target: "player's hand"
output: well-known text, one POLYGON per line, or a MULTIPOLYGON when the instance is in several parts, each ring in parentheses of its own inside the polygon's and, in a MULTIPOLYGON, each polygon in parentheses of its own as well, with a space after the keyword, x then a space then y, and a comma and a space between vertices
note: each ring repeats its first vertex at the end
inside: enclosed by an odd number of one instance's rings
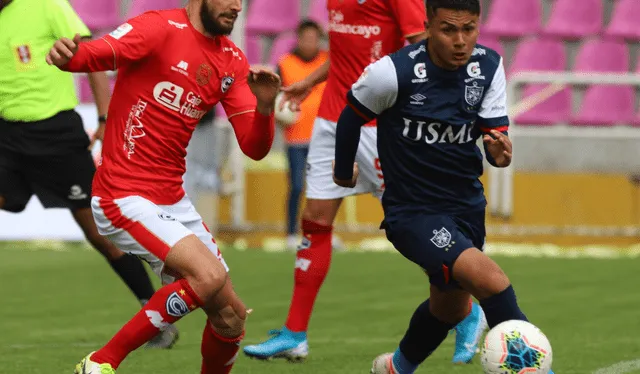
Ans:
POLYGON ((248 79, 248 83, 252 93, 256 96, 258 104, 258 109, 265 114, 270 113, 274 110, 276 96, 279 92, 281 83, 280 77, 267 67, 259 66, 255 66, 250 68, 248 79))
POLYGON ((496 130, 491 130, 490 133, 492 135, 486 134, 483 137, 483 141, 487 147, 487 149, 495 161, 497 167, 506 167, 510 165, 512 160, 512 143, 508 136, 496 130))
POLYGON ((354 188, 356 186, 357 180, 359 173, 358 165, 357 162, 354 162, 353 170, 353 174, 351 180, 341 180, 336 178, 335 173, 335 162, 334 160, 332 164, 333 172, 333 179, 334 183, 342 187, 350 188, 354 188))
POLYGON ((98 127, 91 137, 90 142, 88 149, 90 152, 93 148, 95 143, 98 140, 102 142, 104 136, 105 128, 105 123, 100 123, 98 127))
POLYGON ((289 102, 289 109, 295 112, 301 110, 301 105, 304 100, 311 94, 313 87, 305 78, 303 80, 295 83, 287 87, 282 88, 283 93, 284 91, 283 99, 281 102, 279 110, 283 110, 286 102, 289 102))
POLYGON ((82 39, 80 35, 76 34, 73 40, 66 38, 62 38, 55 42, 53 46, 50 50, 46 57, 47 64, 52 65, 59 67, 66 65, 73 57, 77 53, 79 45, 82 39))

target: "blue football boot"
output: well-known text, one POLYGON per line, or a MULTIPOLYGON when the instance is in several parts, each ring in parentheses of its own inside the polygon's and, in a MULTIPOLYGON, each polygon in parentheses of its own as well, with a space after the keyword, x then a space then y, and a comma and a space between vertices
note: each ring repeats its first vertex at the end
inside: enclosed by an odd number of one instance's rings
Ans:
POLYGON ((488 327, 484 313, 479 305, 473 302, 472 306, 471 313, 461 322, 455 327, 456 339, 455 350, 452 361, 455 364, 465 364, 470 362, 478 351, 478 345, 483 333, 488 327))
POLYGON ((268 334, 272 337, 264 342, 259 344, 246 346, 243 350, 246 355, 252 358, 264 360, 269 360, 273 358, 284 358, 291 362, 300 362, 305 360, 308 355, 308 345, 306 332, 293 332, 284 327, 280 330, 270 330, 268 334))

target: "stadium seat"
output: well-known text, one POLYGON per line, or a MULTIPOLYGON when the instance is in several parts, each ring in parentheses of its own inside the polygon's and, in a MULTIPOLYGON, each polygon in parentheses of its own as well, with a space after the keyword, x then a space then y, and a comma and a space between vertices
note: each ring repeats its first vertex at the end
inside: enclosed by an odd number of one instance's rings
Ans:
POLYGON ((252 64, 258 64, 262 63, 262 43, 259 35, 246 35, 245 39, 245 43, 244 52, 246 56, 249 63, 252 64))
POLYGON ((169 9, 180 8, 182 4, 181 0, 133 0, 127 12, 126 18, 129 19, 137 16, 148 11, 154 10, 169 9))
POLYGON ((276 38, 271 49, 269 63, 272 66, 276 66, 280 59, 286 54, 292 51, 295 47, 297 43, 297 38, 295 34, 291 33, 283 33, 276 38))
MULTIPOLYGON (((552 39, 532 37, 524 40, 517 46, 512 62, 508 70, 508 75, 524 71, 564 71, 567 66, 567 57, 563 42, 552 39)), ((530 110, 516 117, 514 121, 519 124, 538 125, 551 125, 567 121, 571 115, 571 88, 565 88, 534 107, 530 110)), ((522 98, 527 98, 550 86, 544 83, 524 85, 522 98)))
POLYGON ((307 18, 317 22, 323 27, 325 31, 328 31, 329 15, 327 7, 327 0, 311 0, 311 1, 307 15, 307 18))
POLYGON ((615 6, 611 20, 606 30, 606 35, 625 38, 626 40, 640 41, 640 27, 638 22, 638 18, 640 15, 640 0, 615 0, 615 6))
POLYGON ((300 0, 252 0, 248 8, 246 27, 246 32, 253 35, 264 34, 271 35, 294 30, 299 22, 300 18, 300 0))
MULTIPOLYGON (((579 112, 572 118, 571 123, 575 125, 592 126, 610 126, 622 123, 627 124, 632 123, 634 116, 634 104, 635 96, 634 87, 628 86, 592 85, 586 91, 579 112)), ((629 50, 623 41, 593 39, 586 42, 580 49, 577 57, 575 71, 580 72, 610 72, 627 73, 629 69, 629 50)))
POLYGON ((488 18, 482 27, 482 33, 491 34, 503 38, 515 38, 535 34, 539 32, 541 28, 542 10, 541 0, 492 0, 488 14, 488 18))
POLYGON ((80 17, 90 30, 94 30, 115 29, 121 22, 120 15, 119 2, 111 0, 71 0, 71 4, 80 17))
MULTIPOLYGON (((91 88, 88 78, 87 74, 79 74, 76 79, 78 79, 78 83, 77 90, 78 88, 77 96, 80 103, 93 103, 95 102, 91 88)), ((109 78, 110 92, 113 92, 114 87, 116 79, 110 76, 109 78)))
POLYGON ((603 28, 603 0, 554 0, 550 18, 543 30, 544 34, 558 37, 569 40, 577 39, 600 34, 603 28))
POLYGON ((492 49, 499 53, 500 55, 504 57, 504 49, 500 41, 497 37, 490 35, 485 35, 481 27, 480 36, 478 39, 477 43, 492 49))

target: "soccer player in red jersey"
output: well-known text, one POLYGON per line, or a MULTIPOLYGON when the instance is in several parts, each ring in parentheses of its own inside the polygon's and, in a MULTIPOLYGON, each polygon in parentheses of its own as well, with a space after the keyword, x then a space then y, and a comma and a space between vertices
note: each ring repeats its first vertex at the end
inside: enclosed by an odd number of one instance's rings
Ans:
POLYGON ((202 374, 230 373, 244 333, 246 309, 234 289, 227 273, 228 269, 213 238, 182 188, 186 149, 193 131, 202 116, 220 101, 233 127, 242 151, 256 161, 265 157, 271 148, 274 134, 273 107, 280 84, 279 76, 264 69, 251 69, 243 53, 227 38, 241 9, 241 0, 190 0, 186 8, 146 13, 130 20, 102 39, 85 43, 64 39, 58 40, 47 56, 47 62, 67 71, 76 72, 118 70, 118 78, 109 110, 100 165, 93 183, 92 209, 99 231, 121 249, 145 258, 165 283, 141 310, 102 348, 88 355, 76 366, 75 374, 112 374, 129 354, 171 324, 197 308, 202 308, 208 316, 202 339, 202 374))
MULTIPOLYGON (((333 182, 332 162, 335 154, 336 124, 343 108, 347 105, 347 92, 369 64, 403 47, 405 41, 416 43, 426 38, 425 23, 425 0, 327 0, 329 13, 329 40, 330 60, 304 80, 283 89, 286 93, 283 103, 289 100, 294 111, 308 95, 314 86, 326 80, 326 86, 317 118, 315 122, 307 162, 307 173, 306 204, 302 219, 303 238, 296 255, 293 296, 285 325, 282 329, 270 331, 271 338, 263 343, 245 347, 244 351, 248 356, 261 359, 280 357, 295 361, 303 359, 308 355, 307 329, 316 297, 329 270, 332 252, 332 232, 334 220, 343 197, 371 192, 380 199, 384 190, 383 176, 378 157, 375 121, 370 122, 362 128, 357 158, 360 176, 354 189, 340 187, 333 182)), ((482 311, 477 304, 472 304, 469 316, 456 327, 456 352, 452 360, 458 363, 469 362, 475 354, 477 343, 485 325, 482 311)), ((428 79, 422 73, 416 64, 415 72, 417 80, 428 79)))

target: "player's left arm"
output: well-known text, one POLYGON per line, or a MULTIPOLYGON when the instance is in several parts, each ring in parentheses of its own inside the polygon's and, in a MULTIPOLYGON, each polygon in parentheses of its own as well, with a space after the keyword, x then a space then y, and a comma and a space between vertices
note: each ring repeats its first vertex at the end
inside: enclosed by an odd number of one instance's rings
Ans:
POLYGON ((375 118, 394 105, 397 99, 398 91, 398 80, 395 66, 390 56, 386 56, 367 67, 359 79, 347 94, 347 105, 343 110, 338 120, 336 134, 334 177, 336 184, 346 187, 355 187, 354 168, 354 162, 358 147, 361 127, 375 118))
POLYGON ((425 0, 389 0, 390 7, 396 21, 402 32, 402 34, 407 41, 412 44, 417 43, 418 41, 426 39, 427 36, 425 28, 426 15, 425 0))
POLYGON ((512 144, 508 137, 509 119, 507 111, 506 78, 502 57, 489 88, 483 100, 478 116, 478 124, 483 135, 484 147, 487 160, 492 166, 499 167, 506 167, 510 165, 512 157, 512 144))
POLYGON ((275 123, 273 114, 275 99, 280 85, 280 81, 278 76, 264 69, 252 69, 246 64, 237 81, 233 83, 228 92, 221 102, 234 131, 240 147, 243 153, 254 160, 260 160, 268 154, 272 146, 275 133, 275 123))

